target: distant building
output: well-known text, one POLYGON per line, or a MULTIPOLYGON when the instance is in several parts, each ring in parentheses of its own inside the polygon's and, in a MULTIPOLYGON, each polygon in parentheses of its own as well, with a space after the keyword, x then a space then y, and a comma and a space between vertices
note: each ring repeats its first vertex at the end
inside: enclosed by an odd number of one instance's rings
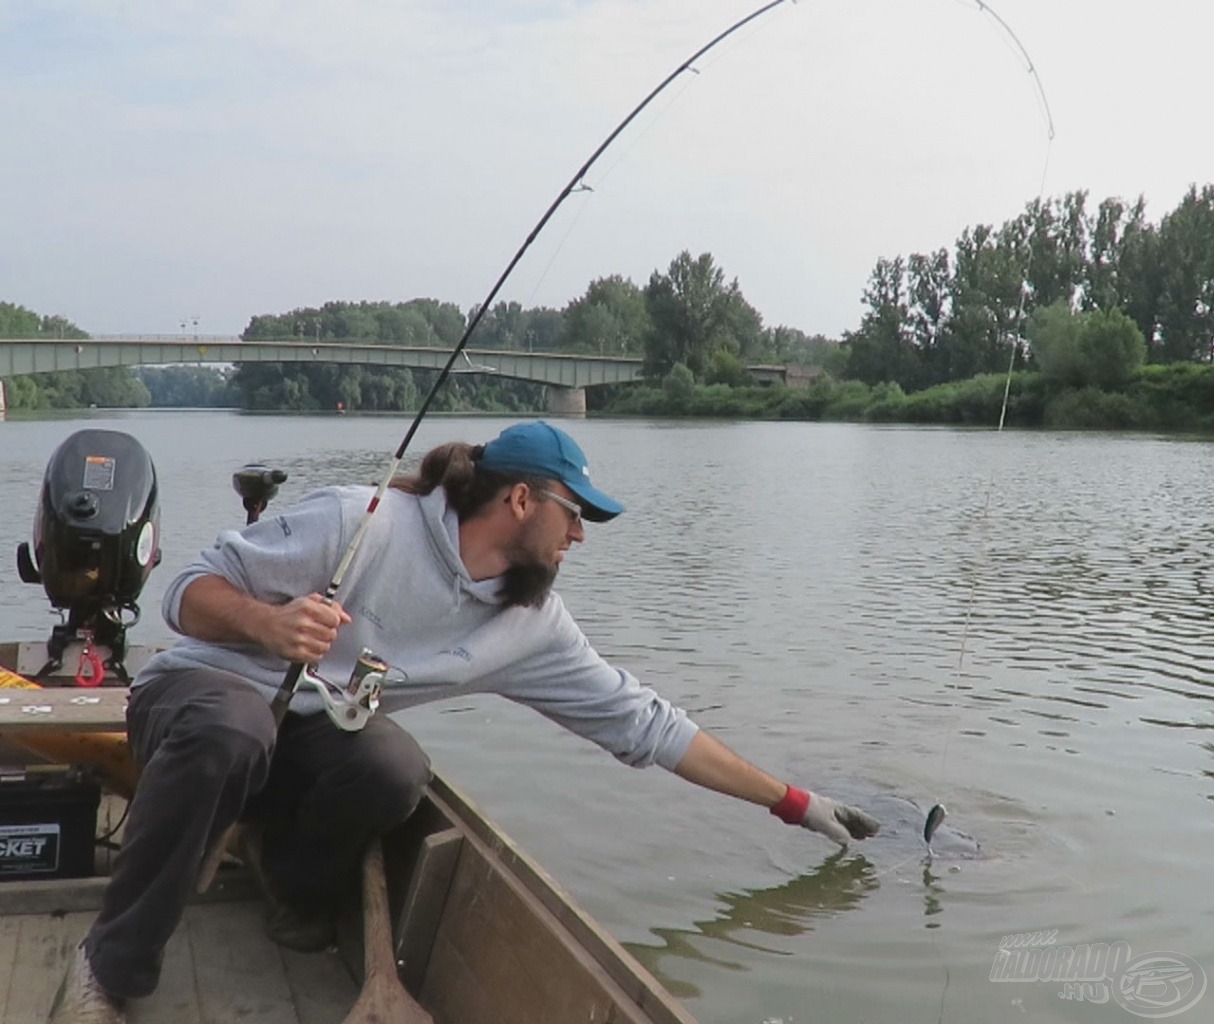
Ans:
POLYGON ((785 383, 787 387, 794 389, 801 389, 808 388, 814 380, 824 375, 826 371, 820 366, 797 364, 787 364, 785 368, 785 383))

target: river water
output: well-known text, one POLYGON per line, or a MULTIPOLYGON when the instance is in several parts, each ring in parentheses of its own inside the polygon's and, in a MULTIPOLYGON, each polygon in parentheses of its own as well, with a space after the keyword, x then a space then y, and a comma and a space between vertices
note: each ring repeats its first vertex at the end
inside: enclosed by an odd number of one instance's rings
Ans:
MULTIPOLYGON (((1179 438, 802 424, 699 424, 593 420, 568 424, 589 454, 596 482, 629 508, 615 523, 588 527, 587 542, 566 561, 558 588, 598 650, 680 704, 741 753, 783 778, 869 806, 887 821, 883 835, 840 856, 820 837, 782 825, 761 811, 693 788, 659 769, 633 771, 533 714, 491 697, 431 706, 405 716, 436 762, 674 991, 703 1023, 1103 1021, 1133 1019, 1102 984, 1067 990, 1062 981, 990 981, 1003 937, 1038 932, 1055 946, 1127 942, 1134 958, 1162 950, 1196 962, 1193 978, 1139 985, 1127 1005, 1141 1017, 1162 998, 1194 999, 1202 972, 1214 972, 1214 686, 1214 445, 1179 438), (937 860, 922 863, 922 812, 939 799, 950 811, 937 860)), ((38 638, 54 624, 39 590, 17 582, 13 549, 28 536, 44 466, 57 443, 85 424, 128 431, 150 450, 161 479, 165 561, 145 588, 139 642, 167 640, 157 604, 173 572, 243 514, 229 478, 243 461, 265 460, 290 472, 280 502, 321 484, 375 479, 407 424, 392 418, 255 417, 222 412, 139 412, 0 423, 0 623, 5 637, 38 638)), ((451 439, 488 440, 507 422, 501 419, 429 417, 414 450, 451 439)), ((1176 1019, 1212 1020, 1214 992, 1176 1019)))

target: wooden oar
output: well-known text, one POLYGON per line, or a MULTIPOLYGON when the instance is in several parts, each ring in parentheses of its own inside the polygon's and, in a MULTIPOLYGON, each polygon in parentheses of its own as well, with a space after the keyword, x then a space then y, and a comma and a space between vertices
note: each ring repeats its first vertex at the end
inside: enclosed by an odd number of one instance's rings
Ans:
POLYGON ((409 994, 401 983, 397 970, 391 926, 382 842, 377 839, 371 843, 363 863, 364 982, 360 996, 342 1024, 433 1024, 433 1018, 409 994))

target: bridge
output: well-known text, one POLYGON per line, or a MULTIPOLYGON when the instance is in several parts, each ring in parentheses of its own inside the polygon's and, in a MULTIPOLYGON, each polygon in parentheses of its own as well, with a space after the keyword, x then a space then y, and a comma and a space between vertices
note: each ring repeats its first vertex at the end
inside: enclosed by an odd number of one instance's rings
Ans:
MULTIPOLYGON (((362 340, 325 341, 289 340, 246 341, 236 337, 110 336, 86 339, 0 339, 0 379, 45 372, 122 366, 254 362, 291 363, 326 363, 439 370, 451 355, 448 348, 391 345, 362 340)), ((466 349, 453 366, 452 373, 493 375, 548 385, 548 411, 559 414, 585 413, 585 388, 642 380, 642 359, 635 357, 500 350, 466 349)), ((785 370, 783 366, 751 366, 751 374, 763 384, 784 380, 785 370)))

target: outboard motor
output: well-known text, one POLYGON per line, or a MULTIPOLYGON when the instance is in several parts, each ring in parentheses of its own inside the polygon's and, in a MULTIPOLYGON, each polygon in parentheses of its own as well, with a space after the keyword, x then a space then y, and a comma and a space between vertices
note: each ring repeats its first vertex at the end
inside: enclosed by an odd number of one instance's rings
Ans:
POLYGON ((53 606, 66 614, 67 622, 55 628, 48 643, 48 660, 38 677, 59 669, 68 644, 83 639, 85 648, 77 683, 100 683, 100 658, 93 651, 93 643, 108 648, 111 656, 103 665, 113 669, 125 683, 129 681, 125 666, 125 630, 139 619, 138 598, 149 575, 161 559, 157 478, 150 456, 137 440, 122 432, 87 428, 72 435, 53 453, 46 470, 31 545, 22 543, 17 552, 19 574, 24 582, 41 583, 53 606))

